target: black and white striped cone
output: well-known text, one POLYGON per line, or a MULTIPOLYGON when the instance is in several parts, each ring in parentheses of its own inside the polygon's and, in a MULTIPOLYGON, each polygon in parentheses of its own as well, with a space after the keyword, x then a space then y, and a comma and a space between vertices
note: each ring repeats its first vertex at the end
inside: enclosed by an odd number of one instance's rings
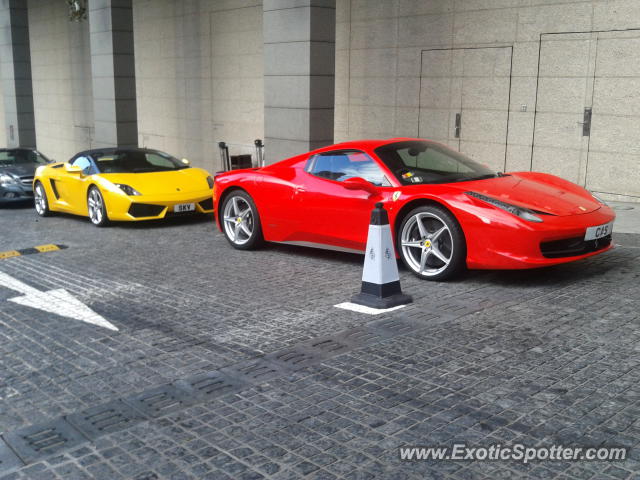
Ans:
POLYGON ((393 241, 387 213, 382 203, 376 203, 371 215, 371 219, 369 227, 363 272, 361 292, 352 297, 352 302, 361 305, 378 309, 385 309, 413 302, 411 297, 402 293, 400 283, 393 241))

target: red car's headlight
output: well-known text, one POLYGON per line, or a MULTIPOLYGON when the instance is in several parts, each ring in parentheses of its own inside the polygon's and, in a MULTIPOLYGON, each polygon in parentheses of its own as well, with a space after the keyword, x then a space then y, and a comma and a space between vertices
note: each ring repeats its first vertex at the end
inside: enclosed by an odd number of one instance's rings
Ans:
POLYGON ((589 192, 594 199, 599 203, 602 205, 603 205, 607 206, 608 204, 594 192, 589 192))
POLYGON ((543 222, 543 219, 536 215, 543 213, 516 206, 479 193, 471 191, 467 191, 465 194, 474 198, 476 198, 493 206, 506 211, 527 221, 538 223, 543 222))

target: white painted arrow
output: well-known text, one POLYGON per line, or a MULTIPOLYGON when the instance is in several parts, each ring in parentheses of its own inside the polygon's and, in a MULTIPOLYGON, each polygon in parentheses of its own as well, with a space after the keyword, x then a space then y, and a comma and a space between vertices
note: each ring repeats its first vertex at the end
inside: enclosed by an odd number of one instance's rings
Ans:
POLYGON ((21 293, 23 296, 16 297, 8 299, 9 301, 26 306, 82 321, 118 332, 118 328, 96 313, 64 289, 56 289, 43 292, 32 287, 0 271, 0 285, 21 293))

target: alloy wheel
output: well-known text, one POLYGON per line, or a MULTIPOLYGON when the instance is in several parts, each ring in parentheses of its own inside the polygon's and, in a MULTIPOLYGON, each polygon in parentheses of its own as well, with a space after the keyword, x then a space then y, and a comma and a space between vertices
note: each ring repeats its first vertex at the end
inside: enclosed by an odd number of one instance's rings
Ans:
POLYGON ((232 196, 225 204, 223 215, 224 229, 229 239, 236 245, 242 245, 248 242, 251 238, 253 233, 254 225, 253 211, 247 200, 239 196, 232 196))
POLYGON ((88 209, 89 217, 92 223, 96 225, 102 224, 103 216, 103 200, 101 195, 99 191, 94 187, 89 194, 88 201, 88 209))
POLYGON ((452 261, 454 253, 454 245, 451 232, 443 219, 431 212, 420 212, 408 219, 404 225, 401 235, 401 249, 408 265, 417 273, 422 276, 428 277, 437 275, 445 270, 452 261))
POLYGON ((44 215, 47 211, 47 202, 45 193, 42 184, 38 183, 35 188, 34 195, 34 203, 36 211, 39 215, 44 215))

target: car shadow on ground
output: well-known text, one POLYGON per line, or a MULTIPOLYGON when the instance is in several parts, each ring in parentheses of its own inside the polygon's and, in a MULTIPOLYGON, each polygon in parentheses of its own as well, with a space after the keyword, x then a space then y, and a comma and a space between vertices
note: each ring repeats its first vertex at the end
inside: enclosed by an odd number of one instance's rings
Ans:
POLYGON ((295 255, 322 260, 334 261, 342 263, 358 264, 362 267, 363 259, 363 254, 339 251, 319 248, 268 242, 263 248, 265 250, 295 255))
MULTIPOLYGON (((100 228, 113 229, 118 229, 139 230, 159 228, 167 228, 184 225, 192 225, 204 223, 214 223, 212 214, 197 214, 195 215, 174 216, 167 218, 154 220, 134 221, 130 222, 122 221, 113 221, 100 228)), ((59 218, 68 220, 87 225, 89 227, 93 227, 88 217, 60 212, 53 212, 50 218, 59 218)), ((37 215, 34 209, 34 215, 37 215)))
POLYGON ((120 228, 133 230, 138 229, 166 228, 175 226, 201 224, 202 223, 210 223, 213 225, 214 221, 213 214, 196 214, 190 215, 171 216, 163 219, 139 221, 127 222, 113 222, 109 224, 108 228, 120 228))
MULTIPOLYGON (((588 262, 593 261, 590 258, 558 265, 529 269, 513 270, 465 270, 454 278, 446 281, 446 283, 461 284, 468 282, 498 287, 536 287, 546 285, 553 285, 560 286, 586 280, 590 278, 600 278, 604 272, 619 267, 614 264, 599 267, 599 269, 588 268, 588 262)), ((362 268, 364 259, 362 254, 330 250, 301 246, 273 243, 267 243, 263 249, 286 254, 294 255, 326 261, 330 261, 353 265, 362 268)), ((398 268, 400 273, 413 273, 398 259, 398 268)))
POLYGON ((34 203, 32 199, 27 199, 25 200, 16 201, 8 202, 0 202, 0 210, 15 210, 34 209, 34 203))
POLYGON ((489 286, 510 288, 521 287, 525 288, 530 287, 550 286, 561 287, 578 282, 582 282, 600 278, 609 271, 619 269, 620 265, 616 263, 599 263, 597 268, 593 268, 590 264, 596 257, 589 258, 552 266, 529 269, 513 270, 490 270, 474 271, 480 273, 476 280, 489 286))

